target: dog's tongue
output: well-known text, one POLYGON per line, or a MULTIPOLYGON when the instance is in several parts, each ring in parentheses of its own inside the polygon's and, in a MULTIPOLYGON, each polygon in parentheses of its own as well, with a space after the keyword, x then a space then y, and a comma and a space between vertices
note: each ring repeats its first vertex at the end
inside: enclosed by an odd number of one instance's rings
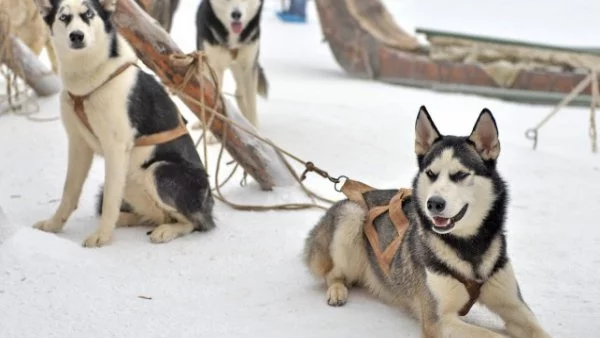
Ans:
POLYGON ((241 33, 243 27, 242 23, 238 22, 234 22, 230 24, 233 31, 237 34, 241 33))
POLYGON ((433 220, 436 226, 440 228, 447 227, 451 224, 451 220, 449 218, 437 217, 433 217, 433 220))

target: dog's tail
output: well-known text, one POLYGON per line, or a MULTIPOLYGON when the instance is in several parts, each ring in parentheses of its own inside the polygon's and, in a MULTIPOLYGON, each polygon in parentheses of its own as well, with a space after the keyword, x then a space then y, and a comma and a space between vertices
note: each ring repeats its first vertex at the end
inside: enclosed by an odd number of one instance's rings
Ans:
POLYGON ((258 70, 258 94, 265 99, 268 98, 268 94, 269 86, 264 70, 260 64, 257 64, 258 70))

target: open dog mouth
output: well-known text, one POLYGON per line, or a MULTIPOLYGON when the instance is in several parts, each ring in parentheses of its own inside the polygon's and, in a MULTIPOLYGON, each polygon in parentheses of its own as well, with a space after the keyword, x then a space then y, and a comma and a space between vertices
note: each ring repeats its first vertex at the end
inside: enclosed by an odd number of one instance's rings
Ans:
POLYGON ((234 33, 239 34, 242 32, 243 28, 243 24, 239 21, 234 21, 232 22, 231 23, 231 28, 234 33))
POLYGON ((433 225, 433 230, 438 233, 442 234, 446 234, 453 230, 455 226, 456 222, 460 221, 465 215, 468 208, 468 203, 453 217, 449 218, 440 217, 436 216, 437 217, 432 217, 433 225))

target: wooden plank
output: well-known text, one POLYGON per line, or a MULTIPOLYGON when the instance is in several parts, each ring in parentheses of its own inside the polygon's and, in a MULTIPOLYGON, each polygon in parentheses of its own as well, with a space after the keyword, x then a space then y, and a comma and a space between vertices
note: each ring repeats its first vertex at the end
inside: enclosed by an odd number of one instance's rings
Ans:
POLYGON ((434 36, 456 38, 474 41, 478 42, 500 44, 522 47, 569 52, 588 54, 600 56, 600 47, 571 47, 547 44, 529 42, 511 39, 500 38, 478 35, 469 34, 422 28, 416 28, 416 34, 423 34, 427 36, 436 37, 434 36))

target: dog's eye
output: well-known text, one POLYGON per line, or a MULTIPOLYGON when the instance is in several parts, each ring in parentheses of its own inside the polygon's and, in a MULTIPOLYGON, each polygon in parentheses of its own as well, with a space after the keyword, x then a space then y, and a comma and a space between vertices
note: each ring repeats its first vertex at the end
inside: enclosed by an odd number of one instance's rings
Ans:
POLYGON ((87 10, 84 14, 85 17, 89 19, 93 18, 94 17, 94 13, 90 10, 87 10))
POLYGON ((59 16, 59 20, 63 22, 67 21, 68 17, 66 14, 62 14, 59 16))
POLYGON ((455 182, 458 182, 463 180, 467 178, 467 177, 471 175, 467 172, 460 171, 450 175, 450 179, 455 182))
POLYGON ((438 175, 439 174, 436 174, 432 171, 430 170, 428 170, 425 172, 429 179, 433 180, 437 179, 438 175))

